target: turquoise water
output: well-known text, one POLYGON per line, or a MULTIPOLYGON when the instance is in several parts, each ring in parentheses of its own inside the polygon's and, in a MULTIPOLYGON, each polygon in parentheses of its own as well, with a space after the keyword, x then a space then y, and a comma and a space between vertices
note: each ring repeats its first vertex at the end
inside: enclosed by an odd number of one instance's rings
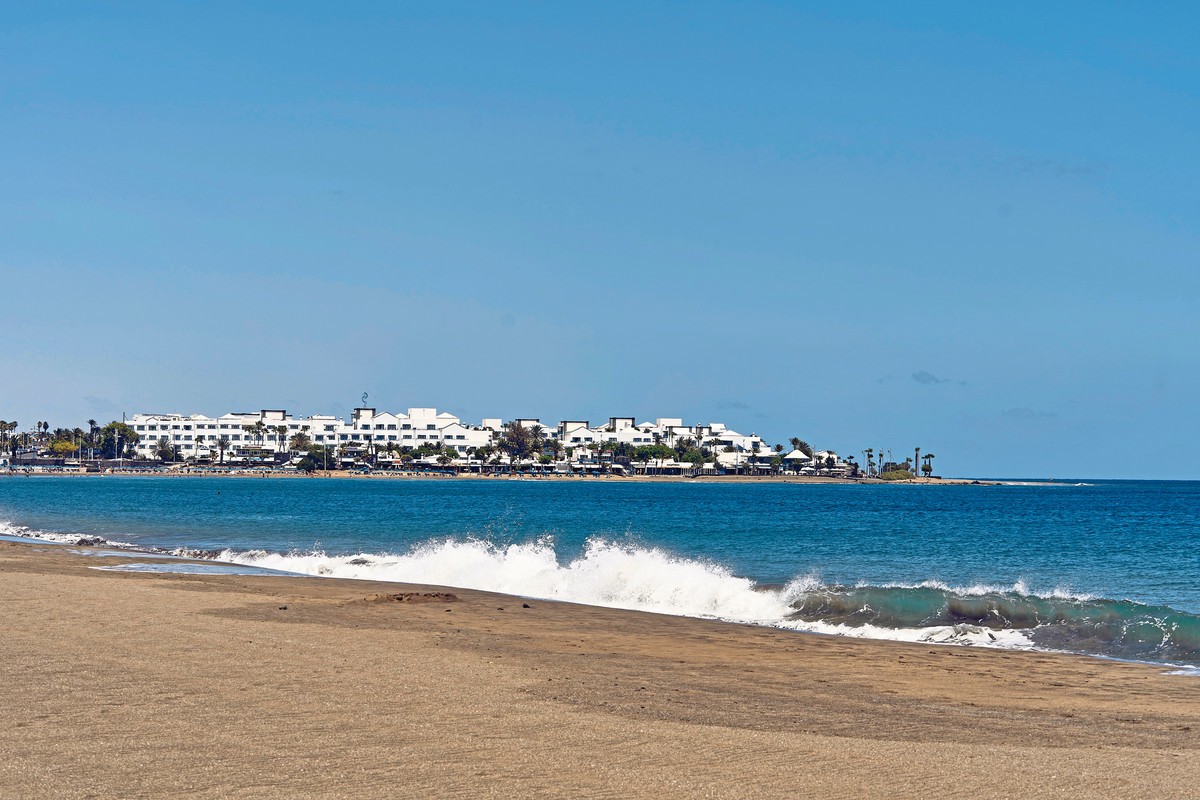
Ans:
POLYGON ((255 566, 307 573, 473 587, 532 596, 760 623, 849 635, 1061 650, 1200 665, 1200 482, 1081 482, 1077 485, 919 486, 510 481, 506 480, 276 480, 257 478, 105 478, 0 478, 0 532, 89 537, 147 548, 197 552, 255 566))

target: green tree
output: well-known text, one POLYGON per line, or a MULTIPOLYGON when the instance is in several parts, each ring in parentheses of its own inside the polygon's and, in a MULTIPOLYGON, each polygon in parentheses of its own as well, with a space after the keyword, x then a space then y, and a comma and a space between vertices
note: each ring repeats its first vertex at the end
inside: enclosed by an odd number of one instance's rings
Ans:
POLYGON ((160 439, 157 444, 155 450, 155 454, 162 462, 175 461, 175 450, 172 444, 166 439, 160 439))
POLYGON ((124 423, 114 421, 103 427, 99 432, 100 437, 99 446, 102 457, 108 459, 131 457, 134 452, 134 448, 139 439, 139 435, 131 427, 124 423))
POLYGON ((504 425, 504 433, 499 442, 499 448, 513 458, 526 458, 533 452, 534 440, 530 430, 526 428, 519 422, 514 421, 504 425))

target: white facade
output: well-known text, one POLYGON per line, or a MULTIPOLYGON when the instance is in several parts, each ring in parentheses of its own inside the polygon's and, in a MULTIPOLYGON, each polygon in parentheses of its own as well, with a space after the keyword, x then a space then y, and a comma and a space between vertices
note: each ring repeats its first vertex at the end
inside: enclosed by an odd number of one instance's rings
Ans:
MULTIPOLYGON (((366 407, 354 409, 349 421, 330 415, 295 417, 280 409, 228 413, 216 418, 198 414, 137 413, 126 423, 138 433, 137 454, 144 458, 155 458, 163 441, 174 447, 176 460, 203 458, 243 461, 254 458, 267 459, 290 452, 293 438, 302 433, 312 445, 335 449, 341 457, 352 458, 369 450, 386 461, 396 452, 432 444, 452 449, 464 458, 473 449, 495 445, 505 430, 501 418, 486 418, 478 425, 468 425, 455 415, 432 408, 410 408, 405 412, 388 412, 366 407)), ((769 446, 755 434, 744 435, 715 422, 704 425, 685 425, 681 418, 660 418, 639 424, 634 417, 610 417, 606 423, 593 427, 588 420, 564 420, 553 428, 534 418, 515 419, 525 427, 540 427, 548 443, 556 440, 568 451, 591 451, 606 443, 640 446, 659 444, 673 446, 681 440, 727 452, 721 462, 740 463, 739 454, 769 453, 769 446)))

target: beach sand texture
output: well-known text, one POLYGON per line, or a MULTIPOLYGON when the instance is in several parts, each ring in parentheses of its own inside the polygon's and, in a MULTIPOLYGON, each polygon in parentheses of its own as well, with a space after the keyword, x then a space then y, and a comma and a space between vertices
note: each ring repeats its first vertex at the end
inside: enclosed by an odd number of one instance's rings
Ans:
POLYGON ((327 579, 103 572, 91 568, 132 559, 80 555, 79 549, 0 541, 0 668, 5 694, 0 740, 0 797, 756 797, 964 797, 1183 798, 1200 796, 1200 681, 1155 667, 1068 656, 842 639, 699 620, 530 600, 466 590, 327 579))

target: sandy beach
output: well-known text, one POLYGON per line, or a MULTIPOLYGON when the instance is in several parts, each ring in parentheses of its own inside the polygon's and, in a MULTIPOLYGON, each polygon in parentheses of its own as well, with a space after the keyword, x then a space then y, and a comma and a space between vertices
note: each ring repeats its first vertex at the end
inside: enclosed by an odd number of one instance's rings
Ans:
POLYGON ((0 797, 428 797, 739 797, 768 795, 816 797, 1195 797, 1200 764, 1200 683, 1157 667, 1070 656, 841 639, 699 620, 522 599, 474 591, 331 579, 106 572, 92 567, 154 560, 92 554, 80 548, 3 541, 0 545, 5 726, 0 727, 0 797))

